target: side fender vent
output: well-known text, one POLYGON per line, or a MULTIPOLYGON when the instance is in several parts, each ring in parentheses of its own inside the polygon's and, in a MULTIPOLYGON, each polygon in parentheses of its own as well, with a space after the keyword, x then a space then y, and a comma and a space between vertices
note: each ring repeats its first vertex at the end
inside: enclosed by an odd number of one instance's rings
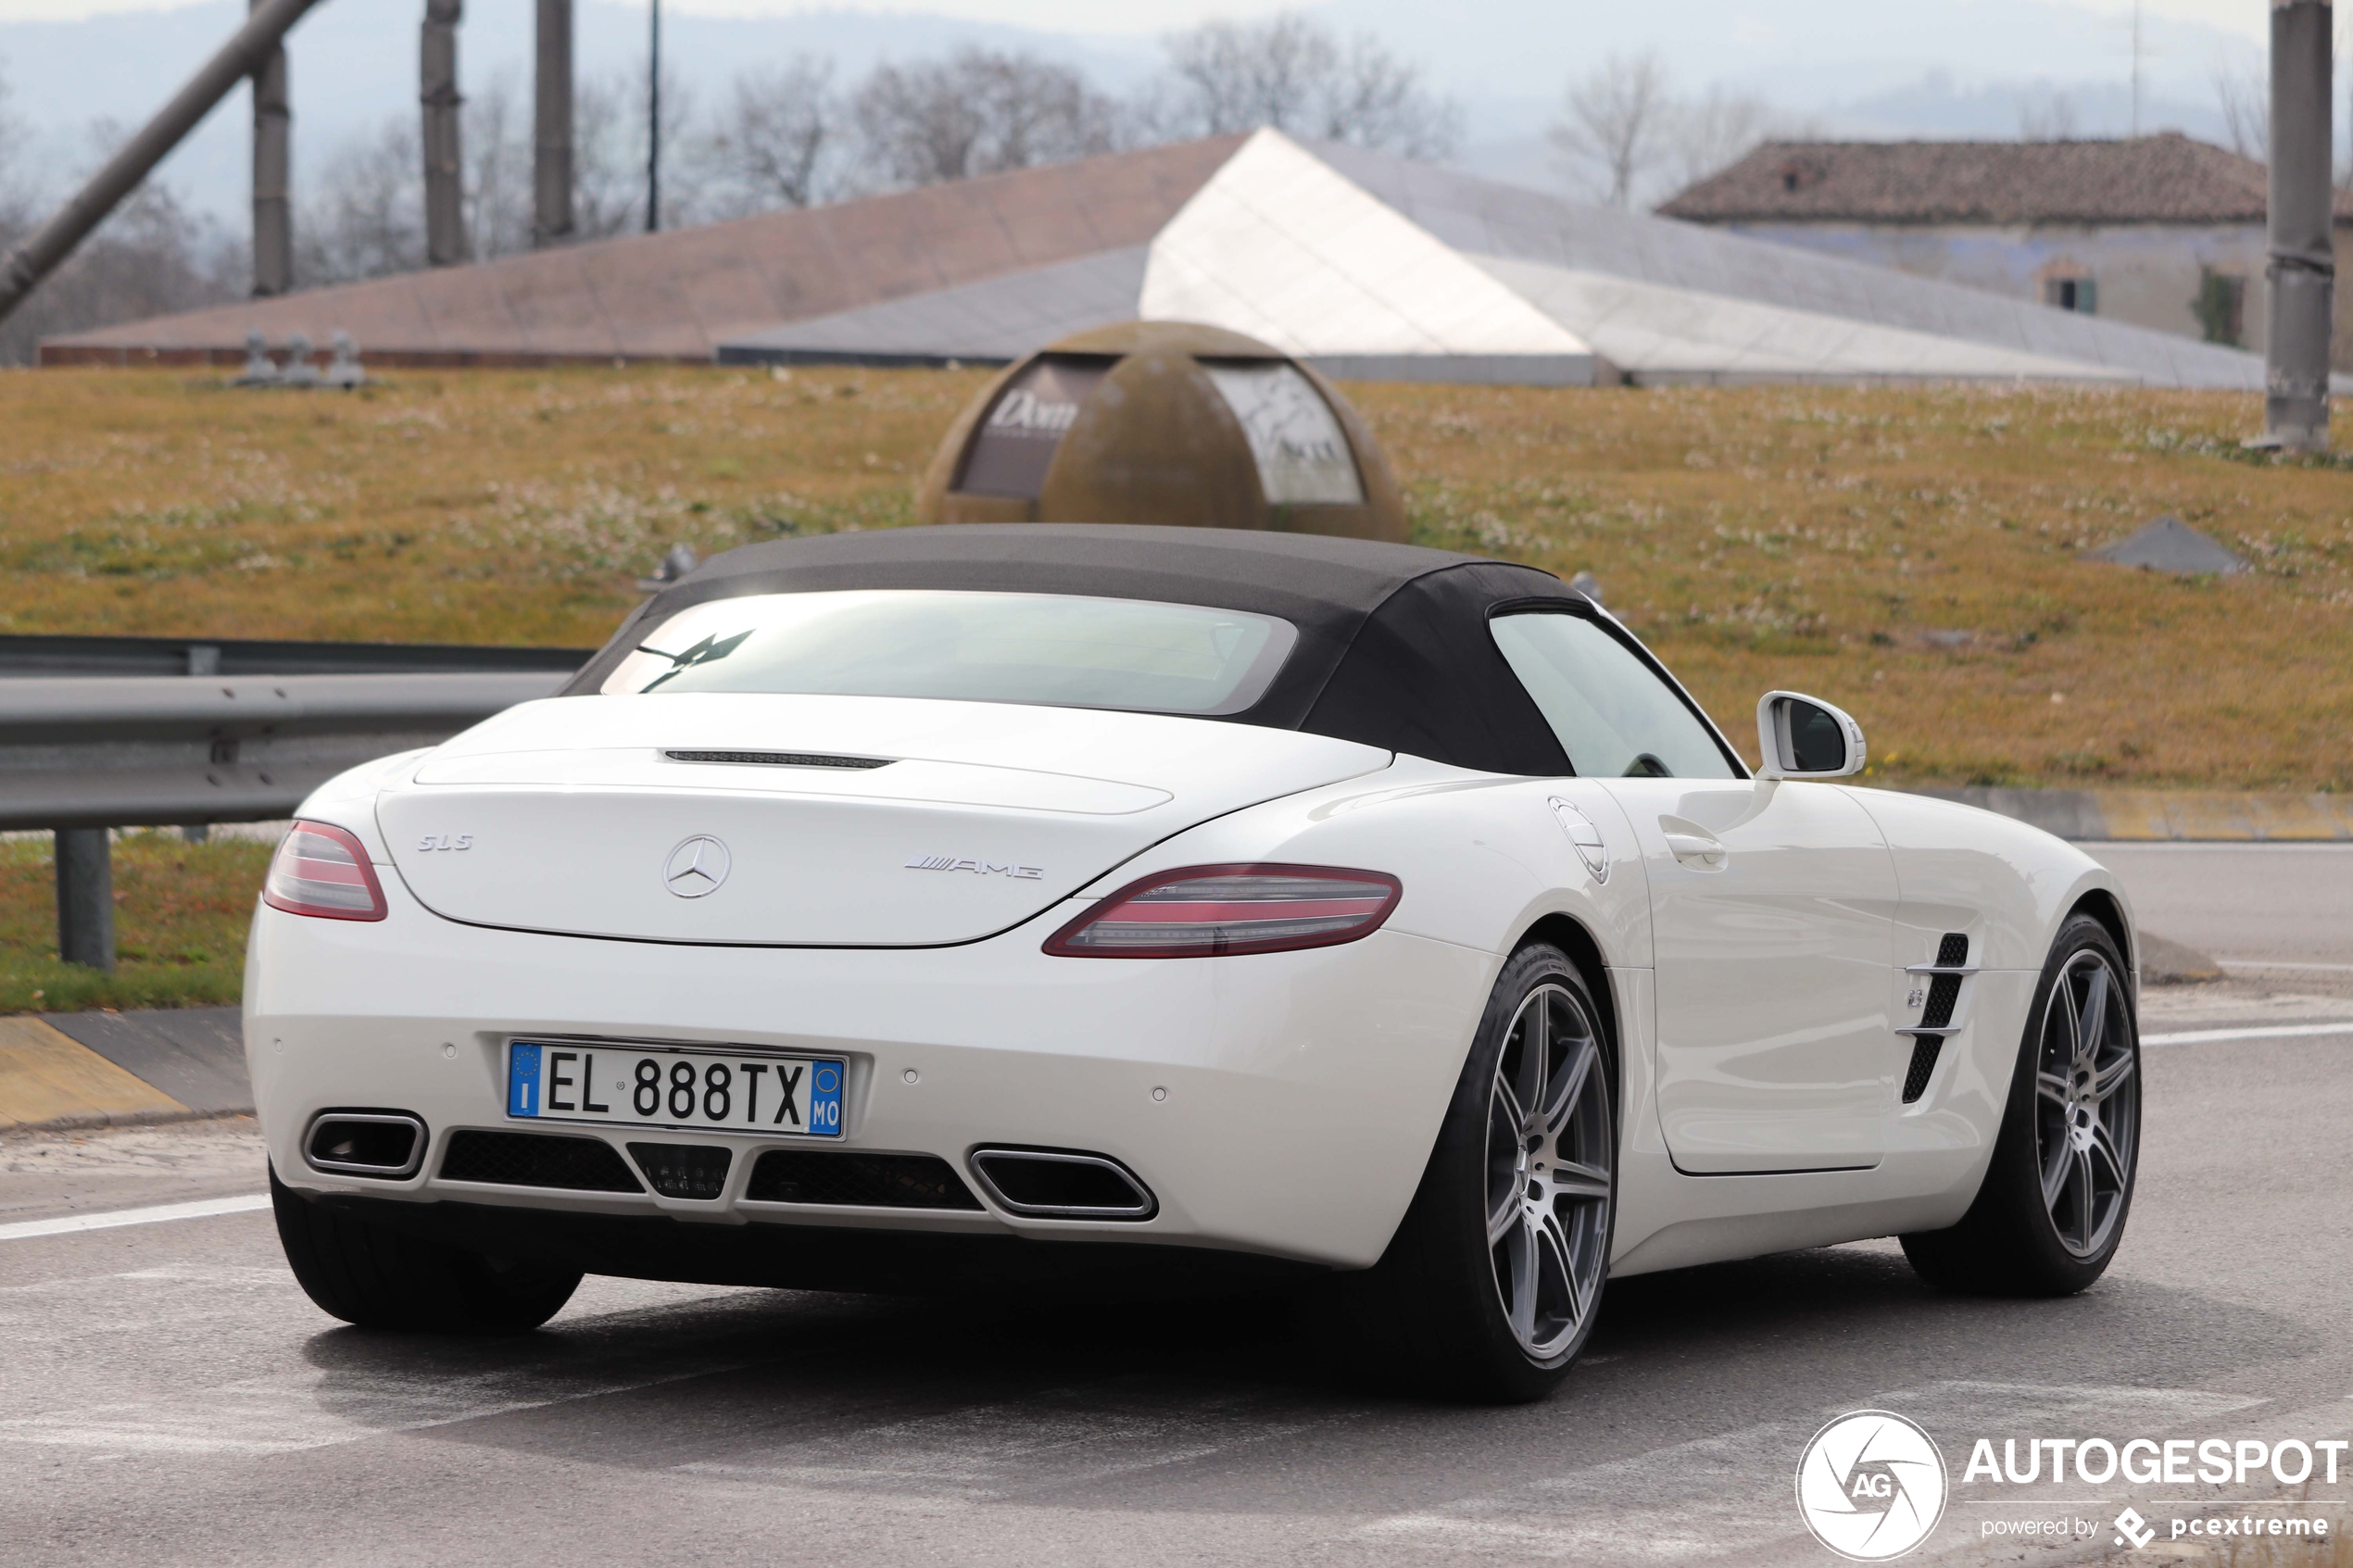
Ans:
MULTIPOLYGON (((1932 974, 1919 1026, 1923 1030, 1945 1031, 1950 1025, 1965 975, 1954 972, 1932 974)), ((1944 1033, 1918 1034, 1902 1091, 1902 1103, 1917 1103, 1924 1093, 1940 1058, 1944 1033)), ((1940 970, 1960 970, 1968 964, 1969 940, 1965 934, 1948 933, 1941 938, 1934 966, 1940 970)))
POLYGON ((1910 1104, 1917 1102, 1924 1093, 1941 1054, 1942 1037, 1923 1035, 1916 1039, 1902 1092, 1902 1103, 1910 1104))

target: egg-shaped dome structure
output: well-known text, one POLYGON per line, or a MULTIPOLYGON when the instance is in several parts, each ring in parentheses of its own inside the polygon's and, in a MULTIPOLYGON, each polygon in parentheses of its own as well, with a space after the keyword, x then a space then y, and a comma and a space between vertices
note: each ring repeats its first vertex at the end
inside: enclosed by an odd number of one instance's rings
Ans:
POLYGON ((925 522, 1080 521, 1275 530, 1403 542, 1407 534, 1397 482, 1361 415, 1316 371, 1261 342, 1223 329, 1186 322, 1136 320, 1081 332, 1021 359, 995 378, 950 427, 921 484, 917 510, 925 522))

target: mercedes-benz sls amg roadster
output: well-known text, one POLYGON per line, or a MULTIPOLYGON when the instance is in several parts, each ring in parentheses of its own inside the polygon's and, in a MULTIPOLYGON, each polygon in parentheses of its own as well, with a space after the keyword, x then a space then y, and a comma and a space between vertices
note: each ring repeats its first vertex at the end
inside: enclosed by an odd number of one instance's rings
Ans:
POLYGON ((285 1249, 297 1280, 325 1311, 359 1324, 514 1331, 544 1322, 588 1272, 700 1282, 908 1292, 1126 1273, 1331 1290, 1353 1322, 1452 1387, 1495 1399, 1541 1396, 1579 1354, 1610 1277, 1888 1235, 1943 1288, 2039 1295, 2081 1290, 2108 1265, 2132 1201, 2139 1123, 2133 926, 2114 879, 2077 848, 2012 821, 1936 799, 1840 783, 1864 765, 1862 731, 1827 701, 1778 691, 1759 704, 1756 771, 1655 657, 1597 602, 1536 568, 1397 545, 1202 529, 981 524, 812 537, 735 549, 653 596, 559 695, 335 778, 309 798, 271 867, 250 940, 245 1035, 285 1249))

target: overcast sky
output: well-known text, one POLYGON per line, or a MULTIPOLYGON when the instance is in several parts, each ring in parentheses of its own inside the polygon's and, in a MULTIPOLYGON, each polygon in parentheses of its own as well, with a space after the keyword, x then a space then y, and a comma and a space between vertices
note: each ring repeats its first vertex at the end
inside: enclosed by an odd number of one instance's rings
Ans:
MULTIPOLYGON (((1285 8, 1283 0, 1119 0, 1109 6, 1099 0, 924 0, 919 4, 895 4, 883 0, 829 0, 821 7, 803 0, 666 0, 680 10, 720 15, 775 15, 823 8, 879 12, 919 12, 1076 32, 1154 32, 1214 18, 1258 15, 1285 8)), ((2149 13, 2208 22, 2257 38, 2268 28, 2269 0, 2143 0, 2149 13)), ((62 19, 107 11, 157 9, 155 0, 0 0, 0 20, 62 19)), ((1783 21, 1805 15, 1809 0, 1756 0, 1757 14, 1783 21)), ((2133 0, 2074 0, 2078 4, 2120 14, 2131 11, 2133 0)), ((516 4, 520 0, 475 0, 476 4, 516 4)), ((1455 0, 1475 9, 1479 0, 1455 0)))

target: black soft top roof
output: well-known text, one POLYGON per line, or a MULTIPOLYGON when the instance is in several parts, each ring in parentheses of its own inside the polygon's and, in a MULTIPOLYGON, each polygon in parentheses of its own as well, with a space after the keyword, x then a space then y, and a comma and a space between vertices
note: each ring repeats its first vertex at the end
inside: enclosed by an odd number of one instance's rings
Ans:
POLYGON ((1327 734, 1482 771, 1544 775, 1572 771, 1558 741, 1496 648, 1485 623, 1494 608, 1547 600, 1568 611, 1591 611, 1585 597, 1538 568, 1416 546, 1311 535, 1199 528, 1047 523, 942 525, 838 533, 753 545, 722 554, 646 602, 565 689, 569 695, 592 694, 648 628, 690 605, 748 595, 853 589, 923 589, 1045 593, 1190 604, 1277 616, 1298 628, 1299 643, 1259 702, 1228 721, 1327 734))

